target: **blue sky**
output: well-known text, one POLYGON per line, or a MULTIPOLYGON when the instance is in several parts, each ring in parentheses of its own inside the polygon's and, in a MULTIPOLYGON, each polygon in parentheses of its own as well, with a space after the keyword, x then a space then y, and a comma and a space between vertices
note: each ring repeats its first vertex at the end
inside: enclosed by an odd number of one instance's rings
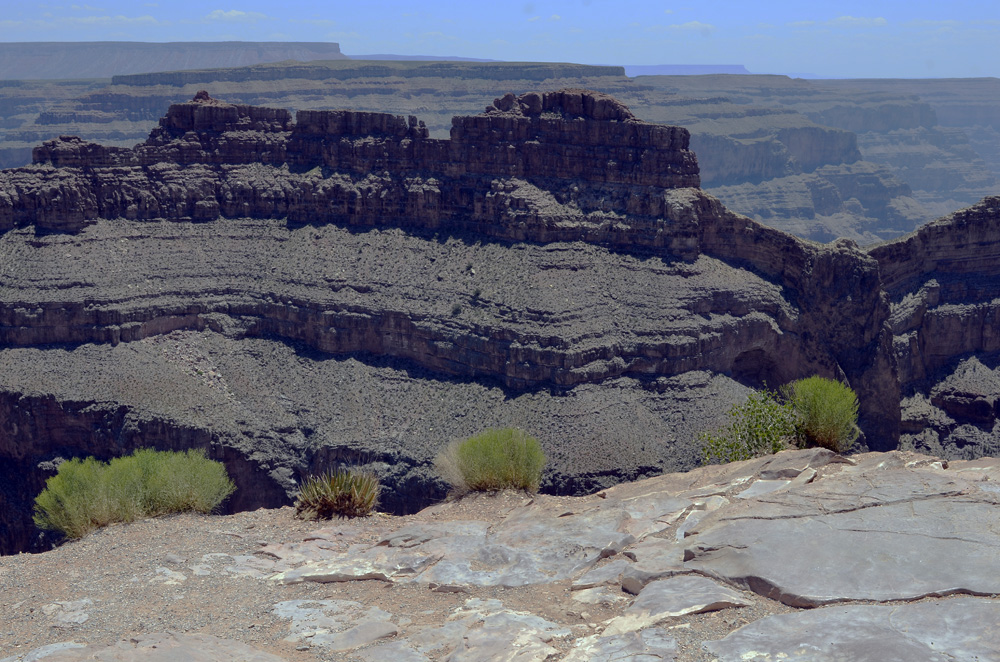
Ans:
POLYGON ((341 2, 188 0, 150 1, 90 0, 89 4, 2 1, 5 9, 0 13, 0 41, 86 41, 109 40, 158 41, 336 41, 347 54, 382 53, 453 55, 520 61, 560 61, 609 64, 742 64, 755 73, 797 72, 849 77, 915 77, 1000 76, 1000 1, 811 2, 807 0, 785 1, 618 2, 611 0, 548 0, 494 2, 422 0, 341 2))

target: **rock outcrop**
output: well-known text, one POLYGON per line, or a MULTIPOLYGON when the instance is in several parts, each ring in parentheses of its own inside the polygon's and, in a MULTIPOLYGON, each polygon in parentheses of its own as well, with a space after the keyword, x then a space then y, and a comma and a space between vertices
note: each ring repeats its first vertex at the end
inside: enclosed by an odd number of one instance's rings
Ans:
POLYGON ((503 96, 480 116, 455 118, 450 140, 432 139, 417 119, 348 111, 299 111, 295 123, 285 111, 220 103, 206 97, 173 106, 146 142, 131 149, 108 148, 70 138, 49 141, 35 151, 35 165, 0 173, 3 270, 0 333, 3 386, 2 456, 19 482, 8 491, 7 551, 32 544, 27 504, 46 476, 36 465, 83 452, 109 458, 156 438, 172 448, 192 442, 233 465, 238 484, 260 481, 239 505, 269 504, 307 473, 341 461, 378 463, 386 478, 388 507, 404 513, 423 505, 442 491, 428 466, 442 444, 490 425, 519 425, 536 431, 552 448, 546 490, 573 494, 697 462, 696 437, 751 385, 782 383, 816 373, 847 380, 862 399, 861 423, 868 448, 895 448, 899 432, 899 397, 887 299, 880 287, 878 263, 848 241, 818 247, 734 214, 696 188, 699 172, 684 129, 644 123, 613 98, 583 90, 503 96), (52 415, 36 420, 30 411, 43 401, 52 415))
POLYGON ((189 515, 183 522, 149 521, 138 524, 149 541, 137 546, 138 531, 104 531, 53 552, 0 559, 0 588, 11 600, 0 605, 4 626, 19 636, 17 648, 1 662, 174 659, 197 652, 214 660, 414 660, 611 662, 630 659, 681 662, 771 660, 830 662, 846 660, 993 660, 1000 656, 997 564, 1000 560, 1000 460, 954 461, 907 452, 867 453, 848 458, 813 448, 636 481, 577 498, 501 493, 443 502, 402 520, 386 517, 334 522, 293 533, 250 512, 216 522, 189 515), (85 566, 70 596, 59 582, 26 582, 50 568, 71 571, 85 566), (95 578, 86 573, 115 544, 131 553, 95 578), (254 539, 223 546, 218 539, 245 533, 254 539), (155 611, 159 618, 123 619, 120 614, 155 611), (195 544, 177 532, 194 530, 195 544), (107 586, 135 586, 112 594, 107 586))
POLYGON ((405 217, 414 226, 457 228, 463 226, 501 239, 553 241, 560 234, 539 204, 525 204, 514 183, 469 210, 468 191, 481 190, 494 178, 524 179, 557 185, 550 193, 560 196, 558 204, 578 209, 580 214, 605 213, 603 226, 618 212, 657 217, 668 214, 660 190, 699 185, 698 168, 684 130, 640 122, 612 98, 569 91, 504 98, 484 116, 455 119, 450 141, 432 139, 414 117, 344 111, 300 111, 294 126, 287 111, 219 103, 205 97, 174 106, 145 144, 133 149, 109 148, 67 137, 47 142, 33 153, 35 167, 12 171, 4 184, 5 196, 0 213, 0 231, 29 224, 43 230, 78 231, 86 221, 98 218, 211 220, 220 214, 230 217, 285 218, 298 223, 339 221, 371 225, 379 218, 405 217), (506 228, 495 225, 497 212, 512 209, 522 223, 506 228), (259 166, 288 166, 288 171, 268 171, 263 179, 253 170, 259 166), (341 177, 308 177, 313 168, 328 169, 341 177))
POLYGON ((338 108, 419 115, 434 138, 448 137, 453 116, 475 114, 501 90, 584 88, 606 92, 624 101, 640 119, 688 128, 701 165, 703 187, 733 210, 801 237, 824 242, 843 236, 862 244, 899 237, 920 224, 969 205, 996 191, 998 135, 989 123, 997 105, 996 87, 989 79, 892 81, 817 81, 753 75, 658 76, 626 77, 623 67, 600 67, 561 63, 359 61, 300 58, 312 61, 123 76, 109 80, 65 81, 17 81, 0 88, 0 122, 5 126, 0 148, 0 168, 28 164, 33 146, 61 135, 75 135, 105 144, 129 147, 145 139, 169 104, 205 86, 235 104, 275 106, 297 110, 338 108))
POLYGON ((1000 451, 1000 435, 995 406, 1000 396, 1000 373, 996 372, 1000 347, 1000 197, 989 197, 976 205, 926 225, 907 237, 872 248, 869 253, 878 261, 883 284, 891 302, 895 352, 904 399, 904 443, 922 451, 932 451, 951 457, 971 458, 1000 451))

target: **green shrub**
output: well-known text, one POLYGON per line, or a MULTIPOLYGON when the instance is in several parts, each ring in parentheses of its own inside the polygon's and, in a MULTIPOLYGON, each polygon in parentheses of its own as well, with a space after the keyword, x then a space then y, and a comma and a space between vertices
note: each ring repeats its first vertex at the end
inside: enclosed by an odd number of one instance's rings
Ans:
POLYGON ((104 465, 91 457, 84 460, 72 459, 59 465, 58 473, 47 480, 46 487, 35 499, 34 522, 41 529, 62 531, 68 538, 79 538, 95 528, 113 522, 106 496, 101 490, 101 476, 104 465))
POLYGON ((185 452, 163 452, 150 449, 142 449, 129 456, 116 458, 105 464, 92 457, 70 460, 60 464, 56 475, 47 480, 45 489, 35 499, 34 522, 40 529, 62 531, 68 538, 78 538, 95 529, 116 522, 130 522, 136 519, 192 510, 205 513, 214 511, 235 489, 222 464, 208 459, 202 450, 189 450, 185 452))
POLYGON ((793 441, 796 430, 796 418, 790 403, 780 401, 774 392, 766 390, 751 391, 746 402, 732 407, 727 414, 731 422, 714 433, 703 432, 700 436, 704 464, 723 463, 750 459, 784 450, 793 441))
POLYGON ((435 465, 439 473, 459 493, 471 491, 497 491, 505 489, 514 489, 537 492, 546 459, 537 439, 516 428, 487 429, 463 441, 452 442, 436 459, 435 465))
POLYGON ((824 447, 841 454, 849 449, 859 436, 860 431, 857 425, 858 409, 858 401, 855 392, 847 386, 836 381, 814 376, 788 384, 783 390, 786 398, 791 401, 797 415, 799 434, 807 445, 824 447))
POLYGON ((353 469, 339 469, 333 472, 310 477, 302 484, 295 504, 297 516, 304 519, 329 519, 335 516, 354 517, 366 516, 372 512, 377 505, 381 487, 378 477, 372 472, 353 469))

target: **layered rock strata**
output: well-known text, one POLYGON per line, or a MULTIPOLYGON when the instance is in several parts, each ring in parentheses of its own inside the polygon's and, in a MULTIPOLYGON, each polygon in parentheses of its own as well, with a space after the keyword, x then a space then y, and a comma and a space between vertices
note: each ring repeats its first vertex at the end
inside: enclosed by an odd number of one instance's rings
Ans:
MULTIPOLYGON (((65 137, 37 148, 32 166, 0 173, 3 269, 0 328, 4 377, 1 449, 10 474, 23 478, 4 495, 9 513, 23 514, 45 477, 37 463, 79 453, 111 457, 153 439, 165 447, 201 446, 232 464, 246 507, 282 500, 304 474, 344 460, 378 462, 386 474, 388 507, 404 512, 421 506, 442 491, 428 467, 441 445, 490 424, 515 424, 535 429, 551 450, 546 490, 572 493, 697 462, 696 436, 750 385, 777 384, 815 373, 846 380, 860 394, 864 440, 871 449, 893 448, 899 434, 899 395, 887 298, 880 286, 878 262, 847 240, 819 247, 730 212, 698 189, 699 172, 684 129, 641 122, 612 97, 578 90, 501 97, 480 116, 454 118, 451 140, 432 139, 417 119, 348 111, 285 111, 221 103, 201 94, 193 102, 174 105, 145 143, 130 149, 104 147, 65 137), (39 402, 50 402, 48 417, 34 417, 39 402), (116 376, 95 377, 95 364, 116 376)), ((30 546, 31 525, 14 515, 3 523, 7 550, 30 546)))
POLYGON ((891 300, 895 352, 904 399, 906 443, 922 450, 934 450, 948 456, 970 458, 1000 452, 1000 426, 998 422, 1000 379, 997 359, 1000 354, 1000 197, 988 197, 978 204, 928 224, 904 238, 872 248, 869 253, 879 262, 883 285, 891 300))

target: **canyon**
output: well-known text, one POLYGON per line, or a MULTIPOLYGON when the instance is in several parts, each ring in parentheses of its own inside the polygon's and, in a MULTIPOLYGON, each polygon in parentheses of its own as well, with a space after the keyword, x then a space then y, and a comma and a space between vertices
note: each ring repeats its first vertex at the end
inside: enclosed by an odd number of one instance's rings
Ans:
POLYGON ((995 108, 1000 95, 994 79, 903 81, 821 81, 762 75, 626 76, 623 67, 555 63, 355 60, 325 58, 320 60, 219 67, 207 59, 198 70, 144 73, 62 81, 10 80, 0 86, 0 168, 28 164, 35 145, 63 134, 107 144, 128 147, 145 140, 168 105, 205 87, 233 103, 304 110, 339 108, 420 116, 435 139, 449 136, 452 116, 476 114, 500 93, 527 89, 551 91, 569 87, 599 90, 624 101, 639 119, 689 128, 692 148, 699 156, 703 187, 733 210, 796 235, 824 242, 843 236, 864 245, 901 236, 921 224, 974 203, 997 190, 998 176, 995 108))
POLYGON ((348 59, 341 53, 339 44, 332 42, 282 42, 278 41, 250 42, 223 41, 219 42, 191 42, 84 41, 80 42, 24 42, 0 43, 0 80, 50 80, 64 82, 68 80, 109 78, 118 75, 212 67, 233 67, 292 60, 331 60, 348 59))
POLYGON ((36 147, 30 166, 0 172, 0 472, 13 478, 0 487, 0 553, 46 548, 30 520, 31 502, 60 458, 90 454, 105 459, 142 447, 203 448, 225 464, 239 487, 231 511, 286 504, 302 477, 340 463, 377 469, 386 487, 383 507, 398 513, 414 512, 445 495, 445 486, 433 472, 432 457, 447 443, 490 426, 517 425, 538 434, 550 459, 542 491, 582 495, 626 480, 691 468, 699 462, 697 434, 718 424, 724 411, 753 388, 817 374, 847 381, 860 395, 861 449, 913 448, 952 458, 974 458, 997 449, 996 276, 1000 198, 992 197, 897 240, 863 249, 847 238, 824 245, 800 239, 733 212, 699 188, 701 175, 687 129, 642 121, 621 101, 600 92, 567 89, 501 96, 479 115, 454 118, 449 139, 436 138, 419 118, 360 111, 287 110, 228 103, 200 92, 189 102, 173 104, 144 143, 126 149, 63 136, 36 147))

